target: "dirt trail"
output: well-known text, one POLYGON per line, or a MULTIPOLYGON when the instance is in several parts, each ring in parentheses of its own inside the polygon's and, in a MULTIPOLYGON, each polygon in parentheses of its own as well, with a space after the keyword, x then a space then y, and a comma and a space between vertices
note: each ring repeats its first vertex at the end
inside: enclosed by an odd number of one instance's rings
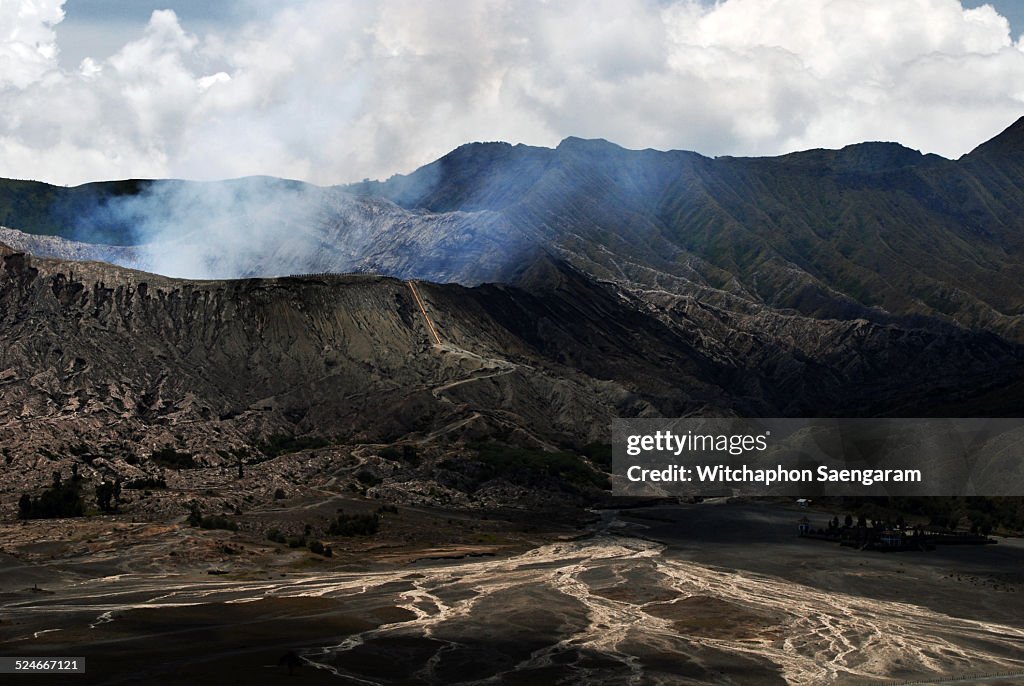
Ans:
MULTIPOLYGON (((409 280, 407 283, 426 324, 435 342, 434 348, 440 352, 479 364, 480 368, 469 372, 464 376, 430 387, 431 394, 437 399, 447 403, 455 403, 445 393, 464 384, 486 380, 514 373, 522 366, 505 359, 484 356, 461 347, 454 343, 442 341, 435 324, 428 312, 423 298, 415 282, 409 280)), ((467 415, 458 418, 432 431, 415 442, 419 444, 425 444, 476 421, 486 414, 494 421, 505 423, 508 421, 490 413, 479 410, 475 410, 467 415)), ((553 451, 556 447, 534 435, 522 426, 514 425, 514 427, 529 436, 543 449, 553 451)))
POLYGON ((420 310, 425 322, 433 337, 437 346, 441 346, 442 342, 437 330, 432 320, 427 312, 424 302, 421 297, 417 287, 414 281, 408 281, 407 283, 414 298, 420 310))

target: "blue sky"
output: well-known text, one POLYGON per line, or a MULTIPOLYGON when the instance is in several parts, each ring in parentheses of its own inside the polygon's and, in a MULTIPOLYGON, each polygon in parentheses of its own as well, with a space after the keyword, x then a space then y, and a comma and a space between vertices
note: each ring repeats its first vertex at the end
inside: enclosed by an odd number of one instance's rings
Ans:
POLYGON ((61 64, 68 68, 74 68, 86 57, 101 59, 110 56, 126 43, 140 37, 154 10, 169 9, 175 11, 185 29, 197 33, 226 30, 251 17, 245 3, 228 0, 69 0, 64 4, 65 18, 56 28, 61 52, 61 64))

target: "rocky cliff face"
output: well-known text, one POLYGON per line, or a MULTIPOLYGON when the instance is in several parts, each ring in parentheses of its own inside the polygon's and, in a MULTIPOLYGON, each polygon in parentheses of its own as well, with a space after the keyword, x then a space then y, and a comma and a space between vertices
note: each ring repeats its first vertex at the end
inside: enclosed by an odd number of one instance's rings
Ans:
POLYGON ((986 412, 999 409, 1021 377, 1022 350, 991 335, 956 330, 930 331, 860 321, 822 321, 764 310, 743 316, 679 296, 641 297, 612 284, 600 284, 561 262, 540 257, 518 275, 516 286, 419 285, 379 276, 336 276, 220 281, 176 280, 102 264, 36 258, 4 247, 0 268, 0 443, 16 456, 66 450, 78 443, 124 445, 143 452, 178 441, 207 461, 218 462, 218 451, 254 446, 273 433, 365 442, 495 436, 545 446, 605 440, 612 416, 674 416, 697 412, 787 415, 920 414, 954 406, 986 412))
MULTIPOLYGON (((564 398, 554 399, 543 371, 526 373, 511 361, 487 356, 494 343, 479 356, 458 347, 435 348, 407 283, 379 277, 345 277, 209 282, 175 281, 96 263, 63 263, 10 254, 3 258, 0 294, 4 346, 0 356, 0 416, 4 445, 20 450, 87 437, 152 446, 184 433, 192 447, 213 454, 216 449, 250 444, 272 432, 389 439, 419 430, 434 430, 467 416, 462 398, 473 399, 472 389, 436 390, 447 383, 460 382, 467 386, 479 376, 495 375, 484 387, 500 386, 494 411, 499 412, 503 396, 524 395, 521 405, 510 408, 509 425, 529 424, 548 436, 575 430, 570 419, 549 403, 557 401, 598 418, 611 410, 593 397, 591 380, 551 380, 564 398)), ((424 288, 423 296, 429 308, 433 293, 424 288)))

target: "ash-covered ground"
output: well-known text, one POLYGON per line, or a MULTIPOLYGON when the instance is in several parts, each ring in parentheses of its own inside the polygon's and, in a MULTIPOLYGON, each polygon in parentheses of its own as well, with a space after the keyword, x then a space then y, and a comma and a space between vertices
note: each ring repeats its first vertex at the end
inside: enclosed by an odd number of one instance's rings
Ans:
POLYGON ((100 264, 41 259, 0 246, 0 446, 5 479, 0 486, 0 654, 85 656, 89 673, 74 683, 264 683, 288 678, 341 684, 556 683, 660 684, 871 683, 1024 673, 1020 543, 888 556, 795 539, 797 512, 779 504, 715 503, 634 507, 606 496, 608 455, 599 445, 612 417, 744 412, 772 416, 975 412, 992 416, 1018 406, 1022 353, 1019 345, 974 331, 752 313, 736 318, 686 298, 637 293, 587 276, 558 260, 538 259, 514 286, 443 286, 371 276, 325 276, 216 282, 174 280, 100 264))
MULTIPOLYGON (((796 521, 805 511, 777 503, 707 502, 693 505, 657 504, 640 508, 593 511, 569 527, 535 513, 479 510, 475 513, 406 508, 390 514, 377 536, 338 546, 332 558, 260 539, 252 533, 202 530, 179 523, 154 526, 115 516, 80 527, 65 521, 4 525, 0 617, 0 652, 10 655, 86 655, 89 672, 74 683, 268 683, 289 678, 284 656, 296 655, 295 683, 376 684, 621 684, 855 684, 913 680, 928 683, 970 675, 1009 675, 977 683, 1020 683, 1024 674, 1024 542, 1002 538, 996 546, 947 548, 925 553, 865 552, 795 537, 796 521)), ((336 503, 311 499, 304 507, 316 512, 336 503)))

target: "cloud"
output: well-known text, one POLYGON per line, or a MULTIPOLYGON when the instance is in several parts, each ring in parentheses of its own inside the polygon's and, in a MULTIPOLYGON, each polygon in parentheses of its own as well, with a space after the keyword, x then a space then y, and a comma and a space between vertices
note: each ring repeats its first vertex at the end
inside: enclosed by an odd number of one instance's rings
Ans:
POLYGON ((430 0, 305 0, 285 4, 251 0, 246 25, 194 35, 186 31, 172 11, 155 11, 143 34, 106 59, 87 59, 74 71, 60 69, 55 26, 63 17, 61 0, 11 0, 0 7, 0 175, 70 183, 106 178, 141 177, 220 178, 265 173, 327 184, 407 172, 470 140, 504 140, 552 146, 565 136, 603 137, 629 147, 685 148, 708 154, 772 154, 812 147, 835 147, 864 140, 896 140, 922 150, 956 158, 1024 114, 1024 44, 1012 40, 1008 22, 988 5, 966 11, 957 0, 731 0, 710 4, 687 0, 430 0))
POLYGON ((23 0, 19 2, 6 2, 0 5, 0 88, 22 88, 45 77, 55 67, 57 53, 53 27, 63 20, 63 0, 23 0))

